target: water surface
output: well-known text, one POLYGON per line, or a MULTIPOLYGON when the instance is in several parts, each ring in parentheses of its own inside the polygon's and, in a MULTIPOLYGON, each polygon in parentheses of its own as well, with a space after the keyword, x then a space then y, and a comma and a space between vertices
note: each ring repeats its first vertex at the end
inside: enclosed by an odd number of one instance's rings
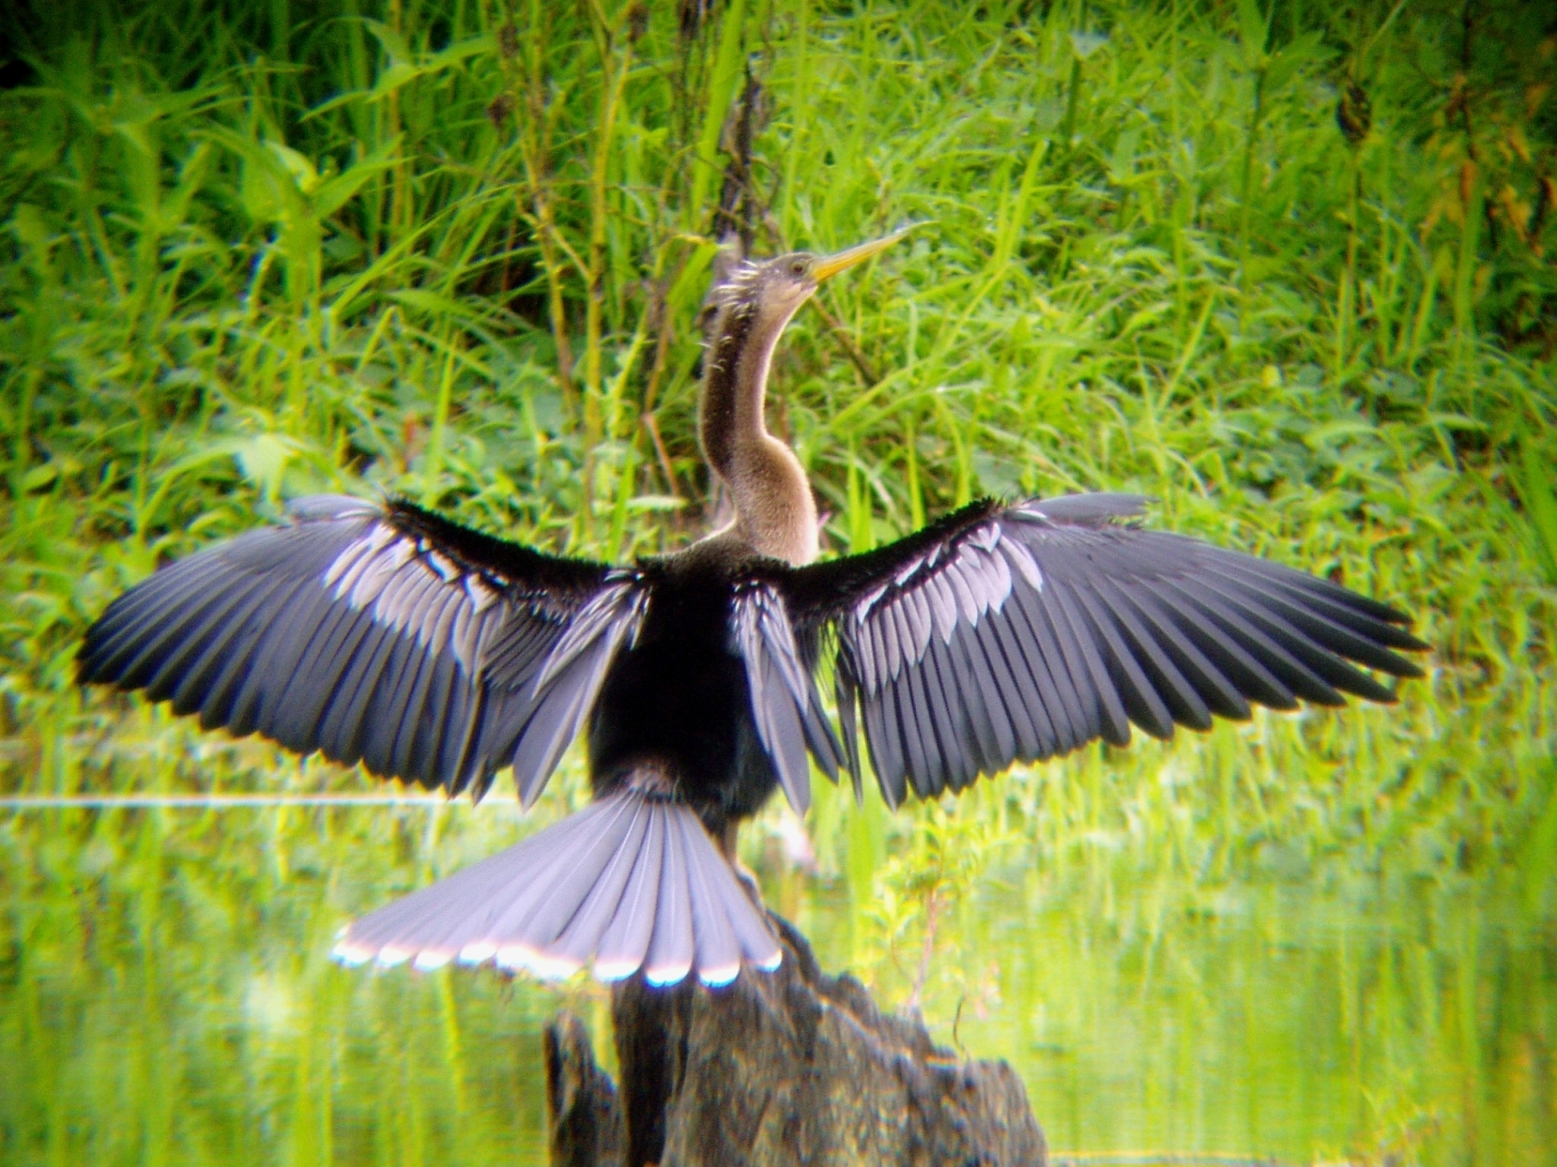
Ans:
MULTIPOLYGON (((1057 1151, 1232 1154, 1294 1162, 1472 1164, 1557 1162, 1552 1040, 1557 1034, 1557 961, 1551 935, 1525 923, 1492 884, 1272 862, 1253 875, 1188 887, 1118 847, 1080 848, 1039 870, 1019 848, 942 906, 929 962, 923 961, 922 928, 885 947, 871 911, 856 912, 847 884, 787 869, 759 839, 753 851, 772 900, 812 934, 825 968, 860 965, 891 1004, 917 995, 938 1040, 1015 1064, 1057 1151)), ((495 849, 527 828, 511 803, 476 807, 36 809, 0 813, 0 1157, 6 1164, 543 1164, 540 1026, 561 1005, 581 1011, 603 1043, 606 996, 584 980, 557 988, 454 969, 428 975, 339 969, 326 958, 333 934, 349 916, 495 849)), ((118 787, 169 785, 170 761, 152 748, 138 784, 116 763, 118 787)), ((268 787, 317 788, 319 770, 303 766, 268 787)))

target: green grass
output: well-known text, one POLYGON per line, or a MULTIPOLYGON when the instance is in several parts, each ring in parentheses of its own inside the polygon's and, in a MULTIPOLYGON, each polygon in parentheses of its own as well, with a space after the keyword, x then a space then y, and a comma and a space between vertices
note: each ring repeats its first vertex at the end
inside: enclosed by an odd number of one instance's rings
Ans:
MULTIPOLYGON (((771 894, 893 1004, 916 1000, 945 1039, 962 1004, 993 1017, 971 1049, 1014 1058, 1059 1146, 1216 1148, 1272 1130, 1281 1154, 1509 1163, 1552 1143, 1553 970, 1538 956, 1557 920, 1552 654, 1557 305, 1551 24, 1540 5, 989 4, 721 4, 688 29, 671 6, 531 1, 130 5, 84 0, 0 18, 15 52, 0 111, 0 789, 27 792, 360 789, 363 776, 207 738, 127 700, 74 690, 70 663, 81 631, 112 595, 162 562, 276 515, 284 498, 321 489, 405 493, 489 530, 581 554, 627 556, 678 546, 703 526, 707 484, 694 439, 698 326, 735 113, 759 92, 747 201, 757 250, 842 247, 909 221, 919 229, 796 321, 777 364, 773 424, 792 440, 826 504, 831 551, 871 547, 974 495, 1124 488, 1155 496, 1154 522, 1308 567, 1410 609, 1433 647, 1428 680, 1403 685, 1398 707, 1305 714, 1078 757, 984 785, 961 803, 892 815, 823 794, 809 822, 821 875, 805 879, 776 860, 776 816, 750 842, 771 894), (1218 1098, 1151 1093, 1198 1070, 1152 1060, 1233 1047, 1231 989, 1189 990, 1238 952, 1255 1001, 1281 996, 1282 944, 1310 953, 1289 1009, 1249 1028, 1240 1084, 1291 1072, 1306 1120, 1216 1120, 1218 1098), (1214 1036, 1142 1039, 1130 1074, 1043 1061, 1042 1049, 1098 1039, 1104 1002, 1214 1036), (1349 80, 1367 94, 1372 124, 1353 142, 1334 110, 1349 80), (1327 1013, 1348 992, 1377 995, 1378 1011, 1327 1013), (1304 1026, 1342 1043, 1305 1063, 1304 1026)), ((1 828, 0 1050, 38 1073, 0 1089, 0 1156, 21 1161, 509 1162, 536 1138, 535 1054, 476 1034, 532 1034, 553 998, 472 978, 398 982, 331 971, 320 955, 339 920, 508 839, 511 820, 451 811, 23 812, 1 828), (88 1056, 122 1030, 133 1036, 122 1065, 88 1056), (430 1074, 425 1112, 391 1100, 430 1074)))

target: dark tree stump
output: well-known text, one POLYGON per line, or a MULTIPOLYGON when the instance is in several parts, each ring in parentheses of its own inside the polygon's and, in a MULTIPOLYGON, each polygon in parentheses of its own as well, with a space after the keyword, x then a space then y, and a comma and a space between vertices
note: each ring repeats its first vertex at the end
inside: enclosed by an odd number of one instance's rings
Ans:
POLYGON ((582 1021, 568 1011, 559 1012, 548 1025, 543 1038, 548 1100, 550 1158, 553 1164, 621 1164, 623 1159, 622 1134, 622 1112, 614 1085, 594 1060, 590 1040, 582 1021))
POLYGON ((740 1167, 894 1165, 921 1167, 1045 1167, 1047 1149, 1019 1079, 1004 1061, 964 1061, 932 1043, 921 1021, 882 1014, 857 979, 823 975, 805 938, 774 916, 785 958, 774 974, 744 972, 731 987, 712 990, 693 983, 657 990, 634 978, 615 989, 613 1012, 622 1082, 619 1092, 594 1061, 587 1033, 579 1019, 563 1011, 550 1023, 545 1036, 552 1167, 740 1167))

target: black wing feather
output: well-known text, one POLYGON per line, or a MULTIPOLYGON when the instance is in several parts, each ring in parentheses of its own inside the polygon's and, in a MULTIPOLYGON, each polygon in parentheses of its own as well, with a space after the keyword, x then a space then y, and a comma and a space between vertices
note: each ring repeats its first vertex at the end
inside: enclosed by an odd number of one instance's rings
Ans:
POLYGON ((1171 722, 1203 730, 1211 726, 1210 712, 1194 687, 1177 668, 1160 641, 1160 633, 1124 588, 1103 582, 1098 589, 1106 598, 1110 611, 1131 643, 1135 659, 1141 664, 1152 688, 1161 698, 1168 711, 1169 722, 1164 727, 1171 736, 1171 722))
POLYGON ((858 712, 856 698, 858 683, 854 678, 853 667, 846 655, 840 653, 835 665, 835 695, 839 719, 843 732, 843 742, 847 767, 851 777, 857 803, 863 802, 863 774, 860 761, 858 712))
POLYGON ((1051 613, 1056 623, 1077 647, 1085 666, 1086 685, 1096 697, 1100 718, 1099 733, 1103 740, 1117 746, 1124 746, 1129 740, 1129 719, 1122 700, 1102 655, 1104 648, 1090 632, 1086 617, 1072 596, 1058 592, 1051 613))
POLYGON ((334 495, 294 502, 287 525, 255 531, 168 566, 115 600, 87 634, 78 658, 80 680, 138 690, 239 735, 256 731, 301 754, 318 750, 345 764, 361 760, 375 774, 479 793, 524 745, 527 726, 544 731, 545 747, 528 751, 524 788, 532 798, 556 761, 555 735, 578 723, 576 702, 591 699, 614 652, 642 616, 642 596, 619 604, 551 678, 566 692, 556 695, 538 682, 577 619, 606 591, 620 598, 634 589, 636 577, 593 563, 556 557, 482 535, 401 501, 379 505, 334 495), (541 705, 553 716, 535 720, 541 705))
MULTIPOLYGON (((1167 705, 1147 676, 1135 653, 1126 642, 1124 629, 1101 595, 1078 589, 1073 595, 1091 623, 1095 640, 1107 654, 1110 676, 1122 699, 1129 721, 1156 738, 1169 738, 1173 732, 1173 719, 1167 705)), ((1127 730, 1123 744, 1130 740, 1127 730)))
POLYGON ((1421 672, 1398 653, 1427 647, 1409 633, 1406 616, 1338 585, 1261 559, 1134 525, 1144 500, 1128 495, 1087 495, 1002 507, 981 501, 898 543, 868 553, 793 570, 780 583, 798 637, 820 644, 828 627, 836 631, 838 703, 850 746, 857 709, 884 797, 894 805, 910 786, 923 796, 964 787, 975 775, 1067 752, 1095 739, 1126 745, 1132 723, 1158 737, 1170 737, 1176 725, 1207 729, 1215 717, 1247 717, 1252 703, 1290 709, 1300 700, 1339 705, 1347 694, 1387 702, 1394 695, 1364 668, 1404 678, 1421 672))

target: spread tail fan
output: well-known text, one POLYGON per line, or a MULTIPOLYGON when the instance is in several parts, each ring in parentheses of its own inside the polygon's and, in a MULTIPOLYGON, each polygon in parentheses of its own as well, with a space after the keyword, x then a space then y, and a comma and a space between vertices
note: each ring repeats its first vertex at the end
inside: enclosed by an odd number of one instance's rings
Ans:
POLYGON ((674 984, 694 972, 707 985, 732 982, 743 963, 767 970, 777 967, 782 953, 766 920, 688 805, 630 788, 601 798, 584 810, 506 850, 351 923, 333 952, 345 964, 413 962, 418 969, 436 968, 451 961, 526 970, 547 977, 567 976, 591 961, 596 977, 620 980, 641 970, 651 984, 674 984))

